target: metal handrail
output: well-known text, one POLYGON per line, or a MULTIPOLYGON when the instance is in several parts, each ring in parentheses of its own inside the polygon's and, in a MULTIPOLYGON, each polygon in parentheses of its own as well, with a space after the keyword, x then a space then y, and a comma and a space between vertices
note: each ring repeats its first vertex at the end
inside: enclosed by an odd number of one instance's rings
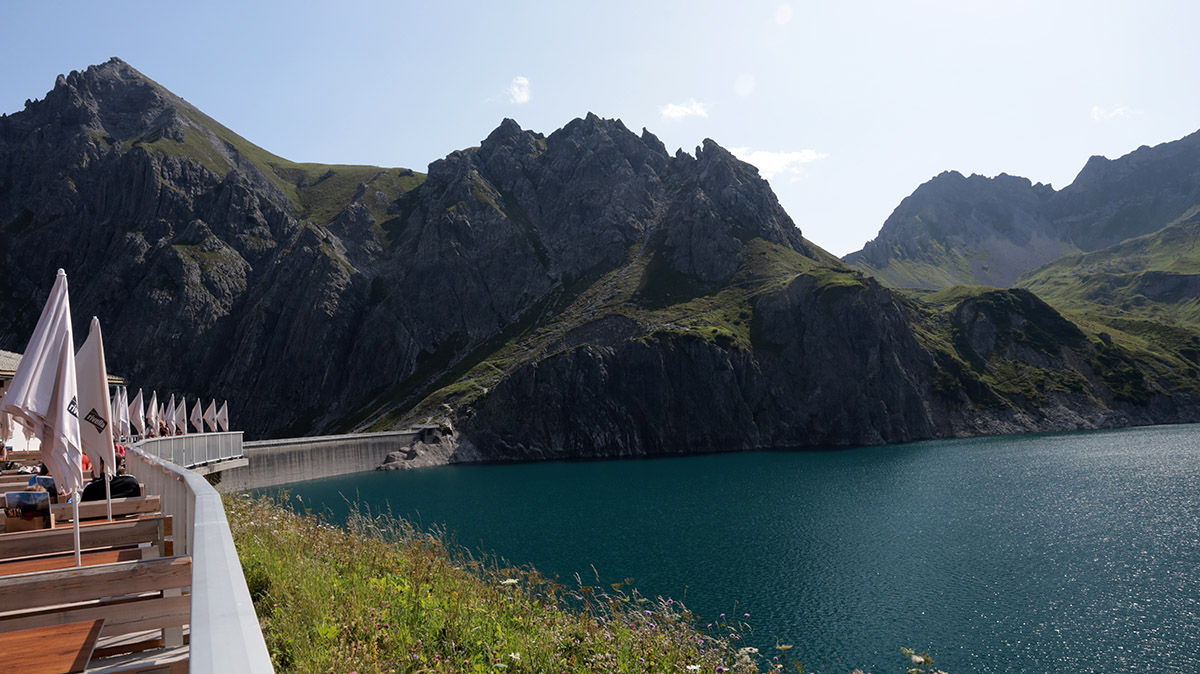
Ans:
POLYGON ((219 461, 243 457, 243 440, 241 431, 235 432, 204 433, 148 438, 138 443, 147 453, 164 459, 184 468, 191 468, 219 461))
MULTIPOLYGON (((270 673, 274 671, 242 570, 220 496, 203 477, 173 462, 150 453, 148 449, 165 449, 163 441, 173 438, 156 438, 135 443, 127 455, 127 470, 144 484, 148 493, 160 495, 163 512, 174 517, 175 552, 192 556, 189 671, 205 674, 270 673)), ((203 434, 208 435, 236 435, 240 455, 241 432, 234 434, 203 434)), ((204 437, 199 434, 193 436, 176 436, 181 439, 204 437)))

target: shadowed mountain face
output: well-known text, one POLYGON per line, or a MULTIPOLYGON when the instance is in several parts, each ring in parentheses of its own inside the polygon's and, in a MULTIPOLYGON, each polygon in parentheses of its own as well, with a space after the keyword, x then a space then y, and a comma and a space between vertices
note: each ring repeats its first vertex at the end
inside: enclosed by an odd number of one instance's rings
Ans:
POLYGON ((1071 185, 1057 192, 1049 186, 1002 174, 991 179, 975 175, 965 178, 954 172, 944 173, 922 185, 896 208, 874 240, 844 260, 894 287, 945 288, 955 284, 1012 285, 1018 277, 1064 255, 1098 250, 1160 229, 1200 209, 1200 132, 1177 141, 1139 149, 1116 160, 1092 156, 1071 185))
POLYGON ((68 269, 80 326, 92 313, 104 318, 112 368, 148 387, 201 395, 228 396, 241 423, 259 435, 295 423, 297 431, 327 426, 423 368, 434 372, 490 338, 564 284, 619 261, 629 247, 654 231, 669 268, 712 284, 727 280, 748 234, 804 252, 800 234, 755 171, 709 140, 692 155, 670 156, 656 137, 589 115, 544 138, 507 120, 476 150, 456 152, 432 165, 427 176, 401 169, 294 164, 257 148, 117 59, 59 79, 47 97, 0 121, 0 224, 4 229, 0 344, 21 350, 56 267, 68 269))
MULTIPOLYGON (((895 294, 806 242, 757 172, 708 139, 690 155, 669 152, 654 135, 588 114, 545 137, 506 119, 477 148, 453 152, 421 172, 365 166, 297 164, 259 149, 117 59, 59 79, 46 98, 0 120, 0 348, 22 350, 57 267, 69 272, 78 331, 94 313, 104 322, 110 368, 147 390, 230 399, 232 417, 253 436, 387 428, 432 420, 457 428, 457 459, 504 459, 873 443, 952 435, 1194 419, 1196 382, 1173 374, 1183 365, 1177 352, 1145 353, 1120 340, 1100 341, 1024 291, 980 291, 913 297, 895 294)), ((952 175, 934 180, 957 201, 913 198, 906 226, 956 217, 1006 219, 1013 247, 1038 238, 1053 191, 1012 177, 987 183, 952 175)), ((938 235, 920 245, 936 250, 938 235)))

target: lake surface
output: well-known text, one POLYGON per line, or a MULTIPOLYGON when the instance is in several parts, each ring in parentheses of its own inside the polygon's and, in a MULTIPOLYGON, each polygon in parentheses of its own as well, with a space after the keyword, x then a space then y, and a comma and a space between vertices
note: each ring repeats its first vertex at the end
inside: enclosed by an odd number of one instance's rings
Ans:
POLYGON ((818 671, 846 672, 855 666, 876 673, 904 671, 901 646, 930 651, 940 668, 953 672, 1200 672, 1200 424, 1108 431, 940 441, 826 452, 764 452, 651 459, 448 467, 344 476, 290 485, 291 492, 343 516, 347 507, 341 495, 383 507, 426 525, 443 524, 466 547, 493 551, 515 564, 531 564, 546 574, 595 584, 594 565, 605 585, 632 576, 643 595, 683 598, 704 624, 722 614, 750 614, 751 642, 769 652, 777 641, 795 645, 790 654, 818 671))

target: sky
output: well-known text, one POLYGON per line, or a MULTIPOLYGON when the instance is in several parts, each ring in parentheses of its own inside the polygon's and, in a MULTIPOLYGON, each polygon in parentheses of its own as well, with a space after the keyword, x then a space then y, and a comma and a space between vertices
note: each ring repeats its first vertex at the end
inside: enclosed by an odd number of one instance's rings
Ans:
POLYGON ((921 0, 785 2, 624 1, 590 2, 308 2, 142 2, 111 0, 107 2, 5 2, 0 5, 0 112, 13 113, 52 88, 56 77, 117 56, 249 140, 291 161, 408 167, 418 171, 455 150, 476 146, 506 117, 546 135, 589 112, 620 120, 635 133, 646 127, 669 147, 691 153, 708 137, 758 167, 806 238, 840 256, 863 247, 904 197, 941 171, 1015 175, 1065 188, 1091 155, 1120 156, 1140 147, 1175 140, 1200 129, 1200 4, 1189 0, 921 0))

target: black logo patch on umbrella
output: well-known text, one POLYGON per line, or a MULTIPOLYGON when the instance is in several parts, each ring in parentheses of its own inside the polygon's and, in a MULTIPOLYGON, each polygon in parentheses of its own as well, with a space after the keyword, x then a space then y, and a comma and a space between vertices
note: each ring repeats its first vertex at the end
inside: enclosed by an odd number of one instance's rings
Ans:
POLYGON ((103 432, 108 423, 94 408, 87 415, 84 420, 89 423, 90 423, 96 428, 97 432, 103 432))

